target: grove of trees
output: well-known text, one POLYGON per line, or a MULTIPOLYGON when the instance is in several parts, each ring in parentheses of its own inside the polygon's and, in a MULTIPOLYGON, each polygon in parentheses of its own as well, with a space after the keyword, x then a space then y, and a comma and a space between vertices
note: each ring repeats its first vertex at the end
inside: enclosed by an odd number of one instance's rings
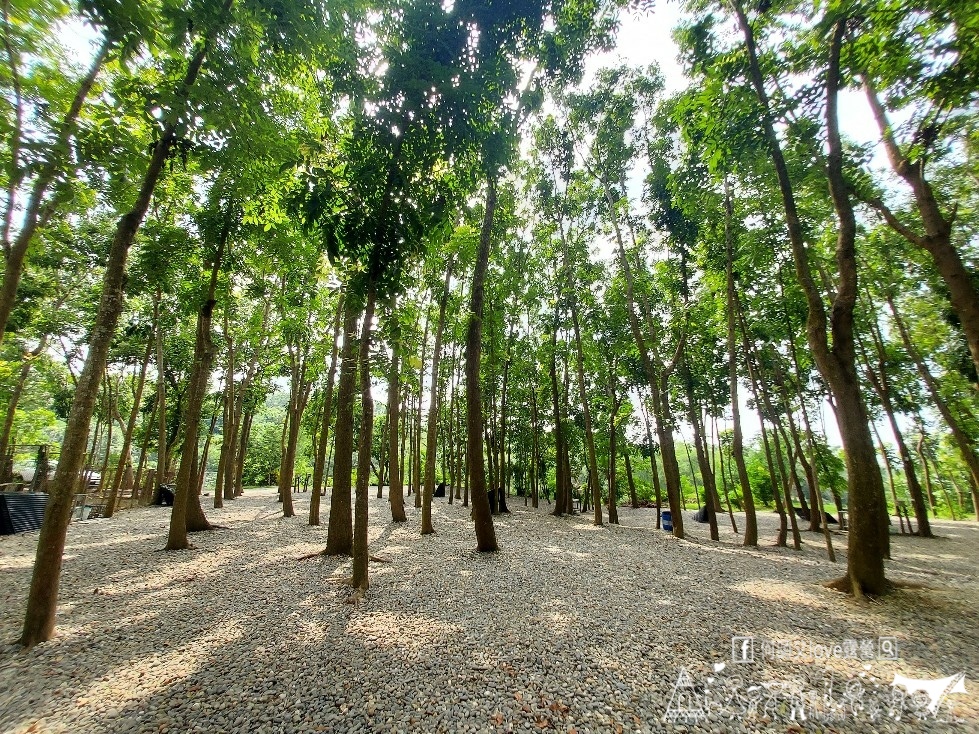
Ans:
POLYGON ((294 485, 313 491, 308 523, 320 525, 320 492, 330 496, 326 555, 351 555, 356 593, 368 590, 367 523, 371 486, 387 487, 392 522, 407 521, 406 501, 419 508, 420 533, 438 532, 431 510, 436 483, 471 510, 477 549, 498 550, 493 517, 514 500, 617 524, 619 501, 671 510, 674 536, 684 538, 683 510, 704 507, 713 540, 728 521, 746 544, 800 545, 809 531, 836 560, 826 512, 848 518, 846 565, 833 586, 858 596, 889 591, 884 564, 899 510, 908 507, 918 535, 931 536, 931 519, 973 516, 979 506, 979 279, 975 270, 979 225, 979 8, 957 0, 762 0, 685 0, 675 37, 688 84, 671 95, 657 66, 589 66, 594 54, 613 48, 618 26, 657 14, 657 3, 619 0, 220 0, 1 0, 0 13, 3 279, 0 294, 3 483, 45 446, 54 468, 20 642, 27 647, 50 638, 54 630, 62 558, 75 495, 95 476, 107 515, 150 499, 161 481, 176 485, 166 549, 188 549, 190 533, 211 529, 201 498, 220 508, 252 484, 278 484, 283 514, 292 518, 294 485), (852 141, 843 131, 857 117, 875 127, 873 142, 852 141), (775 510, 780 520, 777 538, 760 536, 757 516, 775 510))

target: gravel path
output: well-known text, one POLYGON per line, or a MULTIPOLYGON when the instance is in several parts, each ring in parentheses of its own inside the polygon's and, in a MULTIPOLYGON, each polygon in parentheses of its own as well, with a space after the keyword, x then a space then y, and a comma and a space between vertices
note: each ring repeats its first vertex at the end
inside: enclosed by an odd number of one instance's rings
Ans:
MULTIPOLYGON (((0 647, 0 732, 183 732, 566 731, 979 731, 979 578, 979 525, 936 521, 937 541, 895 536, 889 577, 926 587, 903 589, 877 603, 857 603, 818 584, 843 572, 845 536, 834 535, 841 564, 827 562, 821 536, 807 535, 803 552, 772 548, 776 516, 761 517, 761 549, 741 550, 727 522, 720 545, 707 541, 706 528, 685 517, 691 540, 679 541, 653 527, 656 511, 620 508, 621 526, 593 527, 587 517, 556 519, 510 498, 511 515, 496 519, 501 553, 477 555, 468 509, 435 500, 435 536, 420 537, 414 507, 405 526, 392 526, 386 501, 371 499, 371 553, 387 562, 371 562, 371 588, 365 601, 352 605, 341 581, 350 571, 349 559, 304 557, 325 547, 326 528, 305 525, 308 495, 297 495, 297 519, 281 519, 273 493, 264 489, 207 514, 226 529, 193 537, 195 550, 164 554, 167 509, 142 508, 70 527, 56 638, 25 653, 8 644, 0 647), (925 693, 902 699, 890 683, 896 674, 923 680, 965 672, 965 688, 932 716, 925 693), (881 660, 880 637, 895 638, 898 660, 881 660), (731 658, 753 651, 755 663, 737 664, 731 658)), ((17 638, 37 533, 0 539, 0 641, 17 638)))

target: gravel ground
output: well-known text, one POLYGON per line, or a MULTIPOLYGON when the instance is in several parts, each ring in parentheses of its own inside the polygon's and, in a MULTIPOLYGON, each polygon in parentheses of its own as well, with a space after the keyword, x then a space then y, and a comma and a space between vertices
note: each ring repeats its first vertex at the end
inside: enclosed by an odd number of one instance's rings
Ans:
MULTIPOLYGON (((828 563, 821 537, 807 534, 803 552, 771 547, 778 518, 767 512, 761 519, 762 548, 748 551, 737 546, 728 521, 719 544, 709 542, 706 527, 685 518, 690 540, 680 541, 654 528, 655 510, 620 508, 621 526, 593 527, 588 516, 556 519, 510 498, 512 514, 496 519, 500 553, 476 554, 468 509, 435 500, 433 536, 418 536, 419 516, 411 506, 407 525, 392 526, 386 501, 371 499, 371 554, 371 589, 361 603, 349 603, 349 559, 304 557, 325 547, 326 528, 305 525, 308 495, 297 495, 297 519, 281 519, 272 491, 261 490, 207 513, 225 529, 195 536, 195 550, 163 553, 169 511, 153 507, 120 512, 112 519, 72 524, 69 534, 56 639, 23 653, 11 644, 0 647, 0 732, 160 732, 589 731, 979 731, 979 636, 974 617, 979 611, 979 525, 967 522, 934 522, 937 540, 895 536, 889 577, 914 584, 878 602, 859 603, 819 584, 843 572, 845 535, 833 535, 841 563, 828 563), (934 715, 924 692, 904 698, 890 685, 895 674, 929 680, 964 672, 966 693, 952 693, 934 715), (897 661, 881 660, 880 637, 895 638, 897 661), (736 664, 731 656, 754 652, 754 663, 736 664)), ((0 641, 18 636, 37 533, 0 538, 0 641)))

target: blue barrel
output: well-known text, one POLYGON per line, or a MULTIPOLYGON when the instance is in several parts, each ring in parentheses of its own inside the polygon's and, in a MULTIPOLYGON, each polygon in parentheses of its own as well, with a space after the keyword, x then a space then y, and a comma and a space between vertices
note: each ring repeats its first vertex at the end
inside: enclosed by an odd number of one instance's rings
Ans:
POLYGON ((672 532, 673 528, 671 511, 662 511, 661 516, 661 525, 663 530, 666 531, 672 532))

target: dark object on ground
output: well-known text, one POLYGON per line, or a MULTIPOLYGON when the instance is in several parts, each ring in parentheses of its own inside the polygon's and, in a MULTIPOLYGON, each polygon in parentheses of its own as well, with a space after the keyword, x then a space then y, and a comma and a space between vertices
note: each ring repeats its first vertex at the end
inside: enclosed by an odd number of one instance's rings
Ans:
POLYGON ((433 497, 446 497, 446 482, 440 482, 434 490, 433 497))
MULTIPOLYGON (((798 507, 792 507, 798 517, 808 521, 810 518, 810 511, 807 509, 802 509, 798 507)), ((824 517, 827 524, 838 524, 838 520, 834 516, 827 512, 824 512, 824 517)))
POLYGON ((698 509, 694 516, 696 522, 704 524, 709 522, 709 511, 706 505, 698 509))
POLYGON ((510 513, 510 511, 506 504, 506 492, 501 488, 496 490, 490 489, 487 493, 491 508, 493 505, 493 496, 494 490, 498 495, 498 513, 510 513))
POLYGON ((510 508, 506 506, 506 493, 502 490, 488 489, 486 492, 486 497, 489 501, 491 511, 493 508, 493 496, 498 490, 500 494, 500 501, 499 512, 510 512, 510 508))
POLYGON ((157 488, 152 504, 158 506, 162 505, 167 506, 172 506, 174 502, 175 490, 174 485, 160 484, 157 488))
POLYGON ((0 493, 0 535, 7 535, 35 530, 41 527, 49 495, 45 493, 31 493, 19 492, 17 493, 0 493))

